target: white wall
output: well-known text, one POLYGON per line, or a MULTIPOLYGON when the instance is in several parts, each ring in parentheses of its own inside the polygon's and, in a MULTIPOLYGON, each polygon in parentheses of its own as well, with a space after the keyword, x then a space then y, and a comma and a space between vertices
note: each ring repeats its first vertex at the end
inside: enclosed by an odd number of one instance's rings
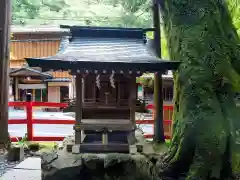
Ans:
POLYGON ((48 87, 48 102, 58 102, 59 104, 60 100, 60 87, 55 87, 57 86, 53 87, 55 86, 51 87, 52 86, 48 87))

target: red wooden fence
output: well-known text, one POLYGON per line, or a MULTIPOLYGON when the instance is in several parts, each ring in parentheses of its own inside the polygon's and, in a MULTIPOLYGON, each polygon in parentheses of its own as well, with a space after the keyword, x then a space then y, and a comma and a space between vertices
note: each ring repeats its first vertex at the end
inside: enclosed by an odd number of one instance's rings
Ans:
MULTIPOLYGON (((7 124, 27 124, 27 137, 29 141, 62 141, 64 137, 50 137, 52 136, 46 137, 47 136, 42 137, 38 136, 34 136, 34 133, 33 124, 58 124, 67 125, 71 124, 73 125, 75 124, 75 120, 65 119, 67 120, 59 120, 37 119, 33 119, 33 108, 36 107, 55 107, 64 108, 68 106, 68 104, 64 103, 44 102, 9 102, 9 106, 12 107, 22 107, 26 109, 26 119, 10 119, 7 124)), ((171 119, 173 108, 173 106, 164 106, 164 124, 165 138, 170 140, 171 136, 171 119)), ((154 120, 136 120, 136 124, 154 124, 154 120)), ((18 140, 16 139, 21 139, 21 137, 11 137, 12 142, 16 142, 18 140)), ((152 105, 148 105, 148 109, 151 109, 153 112, 153 119, 154 117, 154 109, 152 105)), ((145 134, 144 136, 147 138, 152 138, 154 134, 145 134)))

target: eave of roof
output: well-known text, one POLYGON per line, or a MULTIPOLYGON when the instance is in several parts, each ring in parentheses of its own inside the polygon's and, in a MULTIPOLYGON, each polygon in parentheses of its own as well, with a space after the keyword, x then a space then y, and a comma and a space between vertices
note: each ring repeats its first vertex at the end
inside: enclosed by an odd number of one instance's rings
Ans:
POLYGON ((50 79, 45 79, 44 82, 71 82, 71 79, 69 78, 54 78, 50 79))
POLYGON ((80 62, 76 61, 70 62, 59 60, 51 60, 37 59, 25 58, 28 62, 29 66, 36 66, 40 67, 45 71, 52 70, 57 71, 55 70, 71 71, 71 73, 75 74, 76 72, 83 73, 99 73, 103 72, 103 73, 115 71, 115 73, 125 73, 127 72, 132 73, 136 72, 140 74, 144 72, 164 72, 167 70, 176 70, 178 67, 180 63, 179 62, 169 61, 162 61, 164 60, 154 63, 134 63, 112 62, 96 62, 82 61, 80 62))
POLYGON ((61 27, 53 26, 41 26, 37 27, 29 26, 11 26, 11 32, 14 33, 56 33, 67 32, 70 30, 59 28, 61 27))
POLYGON ((16 74, 22 71, 27 71, 32 73, 34 74, 30 76, 41 76, 47 78, 52 78, 52 75, 44 72, 39 71, 35 69, 28 67, 21 67, 23 68, 18 68, 13 70, 8 74, 11 76, 16 76, 13 74, 16 74))

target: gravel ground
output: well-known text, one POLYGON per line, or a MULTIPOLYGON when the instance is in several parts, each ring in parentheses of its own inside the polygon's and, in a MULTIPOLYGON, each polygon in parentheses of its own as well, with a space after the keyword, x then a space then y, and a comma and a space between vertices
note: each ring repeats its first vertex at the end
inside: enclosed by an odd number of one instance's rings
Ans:
POLYGON ((23 159, 20 161, 11 162, 7 161, 5 157, 6 157, 6 153, 4 151, 0 150, 0 177, 4 176, 2 175, 4 174, 8 171, 11 170, 21 162, 25 160, 26 158, 30 156, 31 155, 25 154, 23 159))
POLYGON ((0 177, 4 176, 3 175, 3 174, 12 169, 21 162, 17 161, 18 162, 8 162, 4 160, 5 161, 0 162, 0 177))

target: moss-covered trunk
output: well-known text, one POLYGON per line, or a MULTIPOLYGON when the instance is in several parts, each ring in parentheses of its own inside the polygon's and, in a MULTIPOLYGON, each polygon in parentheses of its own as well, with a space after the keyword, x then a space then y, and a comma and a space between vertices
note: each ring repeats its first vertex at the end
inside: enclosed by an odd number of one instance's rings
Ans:
POLYGON ((182 175, 188 176, 186 179, 225 179, 230 178, 232 174, 231 166, 231 158, 235 132, 233 128, 237 115, 236 106, 234 100, 234 87, 238 87, 240 67, 239 54, 239 39, 233 25, 224 0, 163 0, 161 6, 161 11, 163 18, 170 56, 171 60, 180 60, 182 63, 178 71, 175 75, 175 101, 174 124, 174 131, 172 143, 168 157, 165 162, 169 165, 164 168, 163 174, 171 176, 175 179, 182 175))

